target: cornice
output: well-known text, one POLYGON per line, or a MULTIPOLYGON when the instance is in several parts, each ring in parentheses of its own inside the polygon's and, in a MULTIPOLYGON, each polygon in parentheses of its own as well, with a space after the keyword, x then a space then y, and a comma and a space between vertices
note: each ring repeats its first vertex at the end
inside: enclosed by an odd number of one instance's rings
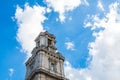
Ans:
POLYGON ((40 73, 45 74, 52 77, 56 78, 58 80, 69 80, 67 79, 66 79, 64 75, 62 75, 52 72, 49 70, 43 69, 42 67, 38 69, 35 69, 32 73, 31 72, 29 76, 26 76, 26 80, 30 80, 37 74, 42 74, 40 73))

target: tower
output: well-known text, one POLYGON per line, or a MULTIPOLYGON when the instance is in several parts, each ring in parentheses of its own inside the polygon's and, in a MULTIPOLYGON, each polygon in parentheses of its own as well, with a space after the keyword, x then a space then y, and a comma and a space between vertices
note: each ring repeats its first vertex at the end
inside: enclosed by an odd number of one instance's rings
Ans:
POLYGON ((64 58, 57 50, 55 46, 56 42, 55 37, 54 35, 47 32, 47 31, 45 32, 41 32, 35 40, 36 44, 36 47, 32 50, 31 54, 33 55, 27 60, 26 65, 26 79, 24 80, 69 80, 65 78, 64 71, 64 58))

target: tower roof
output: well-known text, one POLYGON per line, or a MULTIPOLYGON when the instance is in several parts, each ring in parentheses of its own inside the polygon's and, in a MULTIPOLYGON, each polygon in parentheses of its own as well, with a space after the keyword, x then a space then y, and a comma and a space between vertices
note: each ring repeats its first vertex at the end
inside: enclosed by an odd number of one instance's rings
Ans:
POLYGON ((51 34, 47 31, 43 32, 40 32, 40 33, 35 40, 35 42, 39 40, 40 36, 47 36, 51 38, 55 39, 55 36, 52 34, 51 34))

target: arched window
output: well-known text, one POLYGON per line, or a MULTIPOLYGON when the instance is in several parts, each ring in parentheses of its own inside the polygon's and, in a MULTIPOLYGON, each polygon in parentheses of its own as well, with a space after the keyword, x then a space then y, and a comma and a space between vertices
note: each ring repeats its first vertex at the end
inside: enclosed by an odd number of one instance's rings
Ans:
POLYGON ((50 66, 50 70, 54 72, 57 72, 57 64, 55 60, 51 59, 49 59, 50 66))
POLYGON ((51 70, 55 72, 56 72, 56 64, 55 63, 51 63, 51 70))

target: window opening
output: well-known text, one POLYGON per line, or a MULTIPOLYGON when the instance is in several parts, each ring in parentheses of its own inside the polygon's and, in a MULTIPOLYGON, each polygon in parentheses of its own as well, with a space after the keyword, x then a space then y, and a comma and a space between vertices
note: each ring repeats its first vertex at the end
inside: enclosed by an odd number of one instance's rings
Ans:
POLYGON ((52 45, 52 40, 48 39, 48 46, 52 45))
POLYGON ((55 72, 56 72, 56 64, 55 63, 51 63, 51 70, 55 72))

